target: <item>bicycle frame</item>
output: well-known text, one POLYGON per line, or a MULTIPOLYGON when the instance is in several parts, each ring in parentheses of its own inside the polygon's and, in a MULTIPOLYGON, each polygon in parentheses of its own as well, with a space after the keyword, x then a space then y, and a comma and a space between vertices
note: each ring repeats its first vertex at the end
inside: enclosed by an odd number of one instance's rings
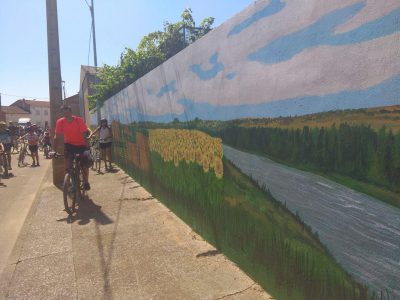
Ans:
POLYGON ((28 152, 28 143, 24 140, 22 141, 21 142, 21 147, 18 160, 18 166, 20 167, 24 165, 24 162, 25 156, 30 155, 28 152))
POLYGON ((100 153, 99 144, 99 140, 96 140, 94 139, 90 141, 90 151, 92 158, 94 161, 94 163, 92 167, 92 170, 96 170, 96 168, 99 173, 100 171, 101 164, 100 153))
MULTIPOLYGON (((81 161, 82 155, 76 153, 73 158, 68 160, 68 164, 67 173, 65 174, 63 188, 63 198, 65 210, 71 216, 75 211, 75 207, 76 203, 84 199, 86 191, 84 187, 84 171, 81 165, 81 161)), ((57 158, 63 156, 63 155, 52 152, 49 155, 50 158, 57 158)))
POLYGON ((6 152, 0 150, 0 176, 3 177, 8 177, 8 160, 6 152))
POLYGON ((83 157, 79 154, 75 154, 75 155, 71 161, 69 162, 69 166, 67 171, 71 177, 71 178, 74 182, 75 187, 79 187, 77 189, 79 193, 78 198, 78 202, 83 195, 85 190, 83 188, 83 177, 84 171, 81 165, 81 157, 83 157))

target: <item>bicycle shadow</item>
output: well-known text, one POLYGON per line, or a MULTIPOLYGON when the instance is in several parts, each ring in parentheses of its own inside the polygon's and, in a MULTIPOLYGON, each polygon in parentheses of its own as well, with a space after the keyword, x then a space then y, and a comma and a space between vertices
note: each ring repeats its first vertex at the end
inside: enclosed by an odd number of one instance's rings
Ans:
POLYGON ((101 206, 94 203, 92 199, 87 197, 86 199, 80 201, 77 205, 76 212, 72 215, 68 215, 68 217, 57 220, 58 222, 66 221, 68 224, 77 222, 78 225, 84 225, 88 224, 93 219, 97 224, 104 225, 112 224, 113 220, 108 217, 101 209, 101 206))

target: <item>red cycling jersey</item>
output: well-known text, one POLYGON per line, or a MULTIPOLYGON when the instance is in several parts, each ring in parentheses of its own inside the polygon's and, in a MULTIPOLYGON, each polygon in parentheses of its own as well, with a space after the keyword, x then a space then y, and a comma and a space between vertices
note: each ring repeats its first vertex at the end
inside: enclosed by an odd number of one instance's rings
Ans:
POLYGON ((83 119, 76 116, 72 116, 73 120, 70 122, 64 117, 57 120, 56 124, 55 133, 64 135, 64 143, 73 145, 78 146, 82 146, 86 145, 84 138, 82 134, 88 131, 88 129, 83 119))

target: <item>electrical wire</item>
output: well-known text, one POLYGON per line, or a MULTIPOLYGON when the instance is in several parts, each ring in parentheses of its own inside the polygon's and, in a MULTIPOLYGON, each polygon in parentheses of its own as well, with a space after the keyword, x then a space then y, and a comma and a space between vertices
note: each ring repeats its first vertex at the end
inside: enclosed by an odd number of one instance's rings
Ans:
POLYGON ((42 97, 28 96, 16 95, 8 94, 0 92, 0 95, 3 95, 11 97, 22 98, 26 98, 41 99, 47 100, 50 98, 42 97))
POLYGON ((91 7, 87 1, 88 0, 85 0, 86 3, 89 9, 91 9, 91 7))

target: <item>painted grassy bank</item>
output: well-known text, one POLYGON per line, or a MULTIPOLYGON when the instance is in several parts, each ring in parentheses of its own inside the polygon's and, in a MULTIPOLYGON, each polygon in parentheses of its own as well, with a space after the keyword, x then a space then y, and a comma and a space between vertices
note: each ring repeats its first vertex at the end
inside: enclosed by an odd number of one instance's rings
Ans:
POLYGON ((195 130, 156 129, 140 130, 134 126, 125 126, 115 123, 112 129, 116 138, 113 149, 116 162, 198 233, 237 264, 277 299, 367 299, 367 290, 351 278, 334 260, 306 225, 252 180, 243 174, 223 157, 221 140, 195 130))

